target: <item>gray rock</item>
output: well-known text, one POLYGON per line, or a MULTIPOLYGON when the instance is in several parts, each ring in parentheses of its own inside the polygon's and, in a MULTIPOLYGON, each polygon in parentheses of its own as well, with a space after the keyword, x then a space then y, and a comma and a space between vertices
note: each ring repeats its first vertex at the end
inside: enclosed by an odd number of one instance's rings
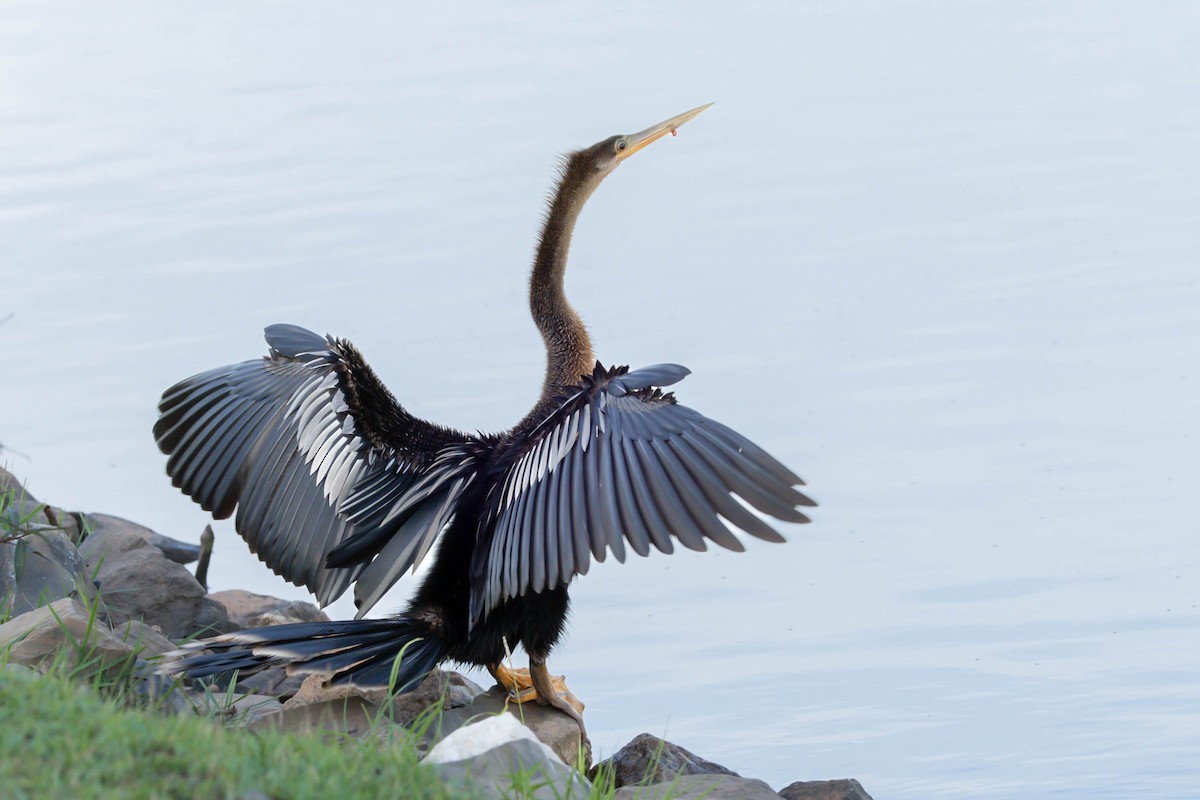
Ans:
POLYGON ((237 800, 273 800, 275 799, 261 791, 256 789, 250 789, 244 791, 237 796, 237 800))
POLYGON ((311 603, 300 601, 291 601, 236 589, 213 593, 208 596, 225 607, 229 619, 234 626, 243 629, 302 622, 330 621, 328 616, 311 603))
POLYGON ((469 706, 484 690, 457 672, 440 670, 433 672, 413 690, 397 695, 392 699, 389 714, 390 719, 399 724, 407 726, 411 725, 423 714, 435 709, 442 712, 438 720, 444 717, 445 712, 469 706))
POLYGON ((36 510, 41 505, 33 495, 26 490, 22 482, 15 475, 0 466, 0 493, 10 493, 9 507, 21 518, 29 517, 31 522, 43 524, 49 524, 49 520, 44 513, 36 510))
MULTIPOLYGON (((475 698, 471 704, 461 708, 448 710, 441 715, 437 736, 446 736, 471 720, 484 716, 493 716, 506 711, 527 727, 539 740, 547 745, 566 763, 573 764, 579 760, 581 752, 581 733, 578 723, 572 718, 558 709, 533 703, 519 704, 508 701, 506 692, 498 687, 494 687, 475 698)), ((584 752, 584 761, 590 760, 590 752, 584 752)))
MULTIPOLYGON (((94 588, 84 560, 68 536, 62 531, 43 524, 24 528, 32 531, 15 541, 0 542, 0 615, 16 616, 66 597, 77 596, 80 590, 90 599, 94 596, 94 588)), ((0 530, 0 536, 12 536, 5 530, 0 530)))
POLYGON ((205 595, 198 603, 192 625, 194 633, 210 636, 220 633, 232 632, 236 627, 230 622, 223 606, 205 595))
POLYGON ((21 680, 33 679, 38 677, 42 674, 37 670, 31 667, 20 664, 8 662, 0 665, 0 674, 12 679, 21 680))
POLYGON ((656 784, 686 775, 725 775, 739 777, 732 770, 704 759, 679 746, 644 732, 636 737, 593 770, 593 777, 601 770, 612 770, 615 787, 656 784))
POLYGON ((177 646, 163 635, 160 630, 139 620, 130 620, 114 627, 114 632, 122 641, 131 646, 144 658, 149 658, 157 656, 176 650, 177 646))
POLYGON ((193 713, 193 704, 190 699, 180 688, 177 680, 155 671, 152 665, 143 660, 138 662, 137 669, 138 680, 132 686, 133 692, 142 697, 149 707, 168 715, 178 715, 186 713, 193 713))
POLYGON ((106 515, 90 515, 96 527, 79 548, 90 570, 95 573, 108 609, 120 620, 137 619, 160 628, 168 638, 179 639, 195 634, 213 634, 232 631, 223 606, 207 598, 203 588, 185 567, 168 559, 146 534, 149 529, 106 515))
POLYGON ((0 626, 0 649, 7 647, 9 662, 46 670, 55 662, 90 675, 100 672, 118 672, 131 668, 137 659, 134 648, 124 642, 101 621, 93 617, 83 605, 71 598, 64 598, 44 607, 23 614, 0 626))
POLYGON ((459 728, 430 751, 424 762, 433 765, 446 781, 490 798, 530 797, 545 800, 572 797, 586 797, 590 788, 586 780, 568 766, 548 747, 510 715, 499 714, 459 728))
MULTIPOLYGON (((58 514, 38 502, 12 474, 0 467, 0 490, 7 498, 4 509, 0 509, 0 616, 16 616, 82 591, 90 601, 94 592, 85 564, 69 534, 58 526, 58 514)), ((70 522, 75 520, 63 514, 70 522)))
POLYGON ((159 549, 166 558, 177 564, 189 564, 199 559, 200 545, 183 542, 160 534, 146 527, 122 518, 105 514, 88 513, 85 520, 90 527, 89 538, 98 534, 103 535, 108 531, 119 530, 126 534, 135 534, 151 545, 159 549))
POLYGON ((210 716, 222 721, 242 725, 248 725, 269 715, 277 713, 282 706, 276 697, 252 694, 228 694, 194 691, 188 694, 196 714, 210 716))
MULTIPOLYGON (((326 685, 327 676, 322 674, 308 674, 298 689, 283 705, 279 711, 255 720, 248 725, 249 729, 271 728, 294 732, 335 731, 360 739, 392 739, 409 734, 405 726, 411 725, 424 713, 446 711, 453 702, 461 702, 481 690, 468 680, 454 672, 435 671, 412 691, 390 697, 386 687, 366 687, 344 684, 326 685)), ((440 728, 435 717, 430 725, 434 732, 440 728)), ((247 686, 247 682, 239 682, 239 688, 247 686)), ((284 682, 294 679, 289 675, 284 682)))
POLYGON ((668 797, 672 800, 744 800, 780 800, 780 795, 776 793, 763 781, 726 775, 683 775, 671 781, 654 784, 650 786, 627 786, 617 790, 613 800, 663 800, 668 797))
POLYGON ((379 707, 360 696, 349 695, 344 697, 285 707, 274 713, 263 716, 249 723, 246 727, 252 731, 268 729, 304 734, 322 731, 337 732, 360 740, 383 739, 400 735, 407 735, 404 728, 390 723, 381 715, 379 707))
POLYGON ((836 779, 838 780, 795 782, 780 790, 779 795, 787 800, 872 800, 859 782, 854 779, 836 779))
POLYGON ((349 684, 328 685, 326 674, 313 674, 306 676, 298 691, 284 703, 284 711, 293 711, 309 705, 336 703, 351 698, 361 700, 363 707, 370 710, 372 716, 383 714, 393 723, 406 726, 413 724, 421 715, 430 712, 442 712, 468 705, 483 690, 456 672, 434 671, 413 690, 392 696, 385 687, 365 687, 349 684))
POLYGON ((307 676, 300 674, 288 674, 286 668, 280 667, 261 671, 237 682, 236 689, 240 692, 274 696, 283 701, 291 698, 298 692, 307 676))
POLYGON ((83 515, 78 512, 70 512, 57 507, 47 506, 44 511, 51 524, 62 530, 76 547, 81 543, 83 536, 83 515))

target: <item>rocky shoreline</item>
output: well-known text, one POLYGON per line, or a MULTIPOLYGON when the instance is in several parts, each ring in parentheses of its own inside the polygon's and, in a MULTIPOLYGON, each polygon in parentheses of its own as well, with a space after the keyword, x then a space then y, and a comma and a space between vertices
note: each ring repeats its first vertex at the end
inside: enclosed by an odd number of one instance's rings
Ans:
POLYGON ((387 690, 325 685, 323 675, 288 675, 284 669, 268 670, 234 682, 235 676, 218 676, 206 685, 176 685, 151 670, 152 663, 186 639, 268 625, 329 619, 313 605, 236 590, 209 593, 186 566, 200 558, 200 547, 171 539, 133 522, 104 514, 74 512, 37 502, 13 475, 0 467, 0 541, 0 620, 0 648, 9 651, 4 669, 43 670, 86 639, 98 669, 131 669, 166 713, 203 715, 250 730, 272 728, 369 740, 416 733, 424 737, 425 760, 452 782, 471 782, 487 796, 514 797, 513 773, 539 776, 526 796, 544 798, 587 796, 590 780, 615 787, 615 798, 725 798, 807 800, 871 800, 856 780, 797 781, 778 790, 648 734, 641 734, 604 761, 580 774, 581 738, 577 722, 554 708, 509 703, 498 687, 485 690, 454 671, 436 671, 412 691, 390 697, 387 690))

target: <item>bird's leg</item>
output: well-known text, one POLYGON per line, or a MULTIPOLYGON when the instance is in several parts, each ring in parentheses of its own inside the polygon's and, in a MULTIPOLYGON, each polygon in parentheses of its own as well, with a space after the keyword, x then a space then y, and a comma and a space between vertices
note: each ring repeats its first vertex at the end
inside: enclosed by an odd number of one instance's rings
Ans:
POLYGON ((536 693, 529 670, 523 668, 517 669, 511 669, 501 662, 486 667, 493 677, 501 687, 508 691, 510 700, 521 703, 536 699, 536 693))
POLYGON ((531 660, 529 669, 521 668, 511 669, 502 663, 488 665, 487 669, 500 686, 508 691, 510 700, 520 703, 532 701, 559 708, 582 723, 581 714, 585 706, 566 686, 564 677, 550 675, 544 661, 531 660))
POLYGON ((582 741, 587 742, 586 730, 582 716, 584 705, 566 686, 563 676, 551 676, 543 659, 531 657, 530 661, 529 676, 536 691, 535 699, 540 704, 553 706, 575 719, 580 728, 582 741))

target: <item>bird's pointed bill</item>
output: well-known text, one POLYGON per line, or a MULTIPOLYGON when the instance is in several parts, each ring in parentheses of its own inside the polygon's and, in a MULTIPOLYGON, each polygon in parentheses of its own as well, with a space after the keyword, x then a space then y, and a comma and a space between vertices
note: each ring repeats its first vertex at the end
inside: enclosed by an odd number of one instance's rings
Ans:
POLYGON ((633 134, 627 137, 627 147, 617 155, 618 161, 622 161, 665 135, 674 133, 676 129, 697 116, 713 104, 709 103, 659 123, 638 133, 633 134))

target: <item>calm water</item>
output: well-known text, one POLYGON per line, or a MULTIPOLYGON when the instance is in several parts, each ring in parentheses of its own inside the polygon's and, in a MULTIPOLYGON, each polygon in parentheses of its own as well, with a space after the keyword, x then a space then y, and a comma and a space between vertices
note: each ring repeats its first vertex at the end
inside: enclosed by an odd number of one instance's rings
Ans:
MULTIPOLYGON (((576 236, 568 287, 609 363, 681 362, 696 371, 679 389, 683 401, 747 433, 806 476, 822 508, 781 547, 755 541, 747 554, 685 554, 598 568, 575 586, 573 628, 551 663, 586 701, 596 748, 607 753, 640 731, 655 732, 777 788, 790 780, 857 776, 877 798, 1195 798, 1200 774, 1200 560, 1195 488, 1200 481, 1200 224, 1200 12, 1194 4, 861 3, 664 6, 607 2, 589 13, 534 3, 445 11, 391 4, 127 5, 6 3, 0 30, 0 313, 1 318, 0 441, 30 457, 7 456, 38 495, 69 507, 120 514, 194 541, 207 518, 169 485, 150 435, 158 393, 181 376, 262 353, 261 327, 286 320, 351 338, 412 411, 461 428, 501 429, 525 413, 538 388, 543 354, 524 306, 525 273, 557 154, 715 100, 704 117, 624 165, 592 199, 576 236)), ((221 525, 214 569, 217 585, 304 597, 255 563, 228 524, 221 525)))

